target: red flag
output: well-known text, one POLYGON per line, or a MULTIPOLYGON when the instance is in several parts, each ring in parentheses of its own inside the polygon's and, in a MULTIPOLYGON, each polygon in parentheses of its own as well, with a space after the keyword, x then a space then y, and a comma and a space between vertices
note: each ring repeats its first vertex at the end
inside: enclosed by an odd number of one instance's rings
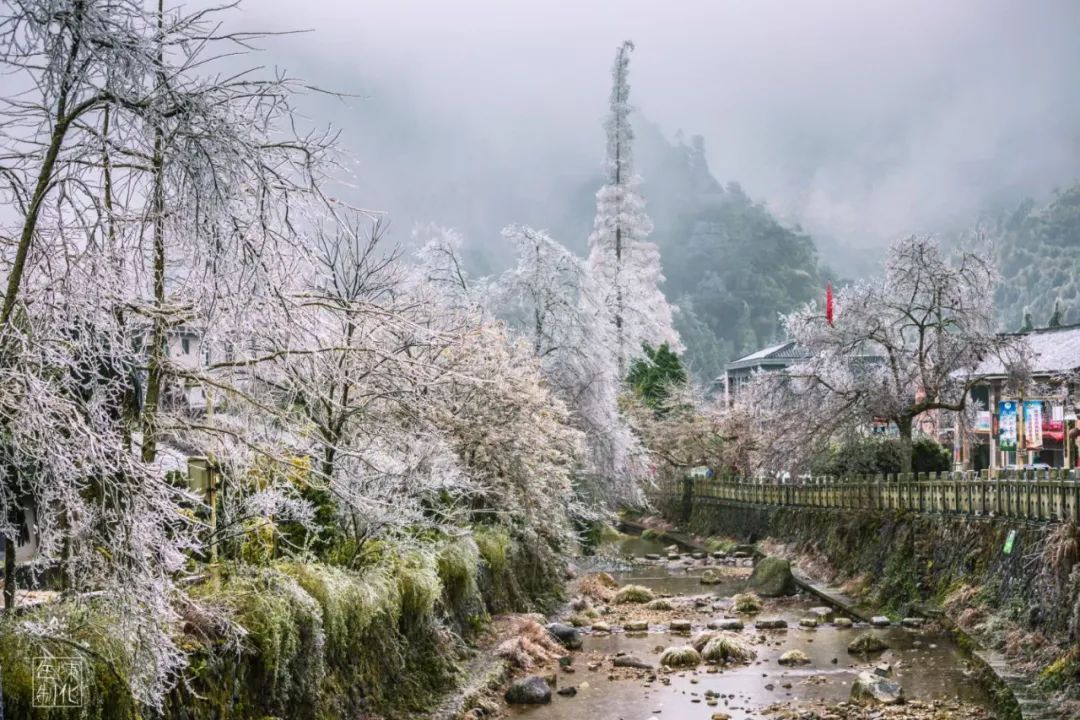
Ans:
POLYGON ((826 290, 826 318, 827 322, 831 327, 834 323, 834 303, 833 292, 831 282, 828 282, 826 290))

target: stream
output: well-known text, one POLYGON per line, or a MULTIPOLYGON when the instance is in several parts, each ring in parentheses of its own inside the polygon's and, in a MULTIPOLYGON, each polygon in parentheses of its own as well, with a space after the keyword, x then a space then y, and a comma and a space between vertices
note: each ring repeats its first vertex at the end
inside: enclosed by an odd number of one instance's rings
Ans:
POLYGON ((511 707, 508 716, 536 720, 675 720, 729 716, 733 720, 769 717, 762 711, 796 701, 848 701, 857 673, 887 663, 892 666, 892 679, 901 684, 906 697, 932 706, 933 701, 959 701, 986 708, 992 707, 986 690, 972 675, 958 647, 948 635, 896 626, 877 629, 857 622, 850 629, 827 624, 809 629, 798 625, 821 600, 803 595, 766 601, 761 614, 741 615, 731 611, 731 596, 744 590, 751 560, 693 558, 685 553, 670 561, 665 546, 635 536, 612 548, 587 571, 607 570, 620 584, 632 583, 650 588, 658 596, 672 599, 672 611, 650 611, 641 605, 615 605, 601 609, 600 620, 612 626, 611 634, 582 628, 583 649, 575 653, 572 669, 558 673, 558 687, 574 685, 578 693, 572 697, 554 696, 548 705, 511 707), (706 628, 709 622, 735 617, 745 622, 739 637, 757 652, 757 659, 747 665, 701 666, 691 670, 662 670, 658 659, 665 648, 688 644, 692 635, 706 628), (848 643, 867 631, 885 641, 890 649, 867 657, 848 654, 848 643), (621 653, 635 656, 660 670, 612 670, 611 658, 621 653), (800 667, 785 667, 776 662, 784 652, 799 649, 809 657, 810 663, 800 667), (788 623, 788 629, 760 631, 753 626, 755 617, 781 618, 788 623), (717 585, 703 585, 700 580, 703 570, 711 567, 730 575, 717 585), (649 619, 649 632, 624 633, 619 626, 632 619, 649 619), (691 620, 691 633, 672 633, 667 626, 673 620, 691 620))

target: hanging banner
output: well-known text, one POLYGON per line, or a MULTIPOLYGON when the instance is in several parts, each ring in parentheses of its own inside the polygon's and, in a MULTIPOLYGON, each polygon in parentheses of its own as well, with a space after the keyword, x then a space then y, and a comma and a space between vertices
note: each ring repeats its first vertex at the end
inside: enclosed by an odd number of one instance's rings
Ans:
POLYGON ((1025 446, 1029 449, 1038 449, 1042 447, 1043 443, 1043 403, 1039 400, 1029 400, 1024 402, 1024 428, 1025 446))
POLYGON ((975 424, 975 432, 980 433, 990 433, 992 430, 992 415, 990 411, 978 411, 976 415, 975 424))
POLYGON ((1003 451, 1011 451, 1016 449, 1017 437, 1017 403, 1013 401, 1001 401, 999 404, 999 421, 998 448, 1003 451))

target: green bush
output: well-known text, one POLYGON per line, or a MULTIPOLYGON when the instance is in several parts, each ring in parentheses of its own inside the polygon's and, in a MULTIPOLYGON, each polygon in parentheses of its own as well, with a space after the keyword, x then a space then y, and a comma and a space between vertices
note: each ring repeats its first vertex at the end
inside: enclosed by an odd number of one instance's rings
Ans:
MULTIPOLYGON (((841 445, 830 448, 816 458, 811 467, 813 474, 838 476, 859 475, 892 474, 901 472, 902 462, 902 445, 899 439, 862 438, 851 440, 841 445)), ((912 472, 944 472, 951 469, 951 454, 948 449, 928 437, 914 440, 912 448, 912 472)))

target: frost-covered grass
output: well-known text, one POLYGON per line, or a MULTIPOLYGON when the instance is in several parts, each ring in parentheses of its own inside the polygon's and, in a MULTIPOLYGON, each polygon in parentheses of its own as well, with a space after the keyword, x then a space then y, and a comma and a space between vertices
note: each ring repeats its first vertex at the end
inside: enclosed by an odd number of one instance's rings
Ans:
POLYGON ((718 537, 714 536, 706 539, 704 545, 711 552, 718 552, 731 553, 737 545, 737 541, 729 537, 718 537))
POLYGON ((700 664, 702 659, 697 650, 690 646, 678 646, 665 649, 660 658, 660 663, 665 666, 675 668, 682 668, 695 667, 700 664))
POLYGON ((460 606, 478 593, 476 582, 480 556, 478 547, 473 537, 466 536, 446 541, 439 551, 437 558, 437 569, 447 600, 451 605, 460 606))
POLYGON ((748 614, 760 612, 762 608, 762 601, 755 593, 743 593, 735 595, 732 599, 732 606, 735 612, 748 614))
POLYGON ((130 695, 128 679, 131 668, 122 660, 126 654, 115 633, 117 619, 106 604, 69 605, 65 603, 45 606, 28 611, 15 618, 0 617, 0 681, 3 689, 4 717, 58 720, 77 717, 92 720, 103 718, 135 719, 140 709, 130 695), (93 691, 85 694, 83 707, 76 712, 69 709, 42 709, 34 707, 34 659, 50 656, 83 658, 86 681, 93 691), (48 635, 64 640, 52 640, 37 631, 48 629, 48 635))
POLYGON ((652 590, 644 586, 631 584, 624 586, 617 591, 612 601, 617 604, 629 604, 634 603, 638 604, 647 603, 655 599, 655 596, 652 590))
POLYGON ((713 663, 742 663, 749 662, 756 658, 756 652, 733 635, 718 634, 707 642, 701 652, 702 660, 713 663))
POLYGON ((505 529, 500 526, 489 527, 485 526, 474 528, 475 541, 481 555, 488 566, 493 576, 498 577, 506 571, 509 557, 511 543, 509 535, 505 529))

